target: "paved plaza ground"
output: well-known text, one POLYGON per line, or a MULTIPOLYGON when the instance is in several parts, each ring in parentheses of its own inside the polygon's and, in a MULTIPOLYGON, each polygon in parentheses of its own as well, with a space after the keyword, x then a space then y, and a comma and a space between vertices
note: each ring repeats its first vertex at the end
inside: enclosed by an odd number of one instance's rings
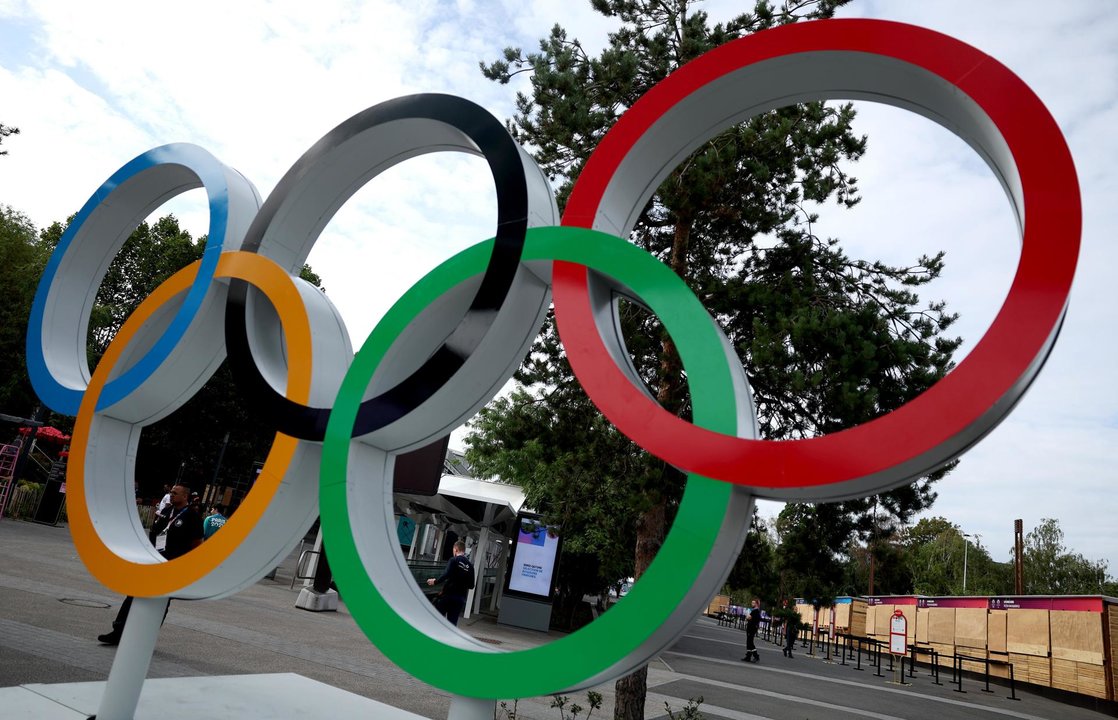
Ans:
MULTIPOLYGON (((898 720, 992 718, 1091 720, 1116 715, 1113 706, 1081 707, 1017 687, 1018 701, 1007 699, 1008 688, 995 686, 989 695, 975 679, 966 679, 962 694, 946 683, 936 687, 924 670, 902 687, 872 673, 801 655, 788 661, 773 644, 760 643, 761 663, 742 664, 744 634, 700 617, 690 630, 650 666, 646 718, 666 717, 665 702, 677 713, 691 697, 701 697, 704 717, 731 720, 803 720, 807 718, 898 720)), ((273 580, 265 580, 228 599, 200 602, 173 601, 148 674, 151 679, 278 673, 293 673, 430 718, 447 718, 450 696, 406 675, 367 641, 343 605, 336 613, 311 613, 295 608, 297 590, 289 588, 295 557, 291 557, 273 580)), ((98 644, 95 636, 108 630, 120 600, 91 578, 77 557, 67 529, 0 519, 0 688, 39 683, 65 683, 106 680, 116 649, 98 644)), ((528 648, 558 636, 503 626, 485 614, 462 621, 460 629, 501 649, 528 648)), ((520 699, 516 706, 519 719, 560 718, 549 697, 520 699)), ((613 684, 601 687, 606 706, 594 717, 612 717, 613 684)), ((585 706, 585 692, 571 697, 585 706)), ((324 709, 322 717, 338 717, 324 709)))

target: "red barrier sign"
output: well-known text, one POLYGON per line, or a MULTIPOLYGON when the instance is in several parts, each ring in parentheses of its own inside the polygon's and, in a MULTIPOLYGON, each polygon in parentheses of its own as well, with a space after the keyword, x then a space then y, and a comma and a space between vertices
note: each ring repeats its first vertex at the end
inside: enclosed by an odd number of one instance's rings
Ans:
POLYGON ((890 621, 890 652, 895 655, 905 655, 907 651, 907 620, 904 614, 900 609, 896 609, 890 621))

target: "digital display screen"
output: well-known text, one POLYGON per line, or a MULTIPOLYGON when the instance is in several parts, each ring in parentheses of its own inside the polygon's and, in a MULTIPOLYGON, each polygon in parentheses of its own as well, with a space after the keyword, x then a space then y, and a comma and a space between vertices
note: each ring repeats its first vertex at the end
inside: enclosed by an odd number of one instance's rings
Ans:
POLYGON ((556 527, 550 527, 539 524, 536 520, 521 517, 515 539, 514 553, 509 573, 509 589, 515 591, 546 598, 551 596, 552 582, 560 541, 556 527))

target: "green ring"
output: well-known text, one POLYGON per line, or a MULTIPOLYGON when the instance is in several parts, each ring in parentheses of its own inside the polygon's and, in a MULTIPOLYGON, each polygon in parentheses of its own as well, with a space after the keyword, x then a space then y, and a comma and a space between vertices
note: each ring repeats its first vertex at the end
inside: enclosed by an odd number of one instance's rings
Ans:
MULTIPOLYGON (((353 535, 347 497, 347 469, 352 427, 363 395, 381 359, 410 322, 433 301, 459 283, 484 271, 491 239, 459 253, 429 273, 400 298, 371 333, 346 374, 331 413, 324 440, 320 480, 320 507, 325 544, 330 548, 330 564, 354 619, 372 643, 406 672, 442 690, 462 696, 492 698, 541 696, 575 687, 638 652, 650 633, 669 619, 698 576, 717 538, 734 486, 690 473, 673 525, 655 559, 624 600, 589 625, 565 637, 536 648, 510 652, 477 651, 447 645, 420 632, 397 613, 377 589, 361 561, 353 535)), ((694 421, 705 428, 731 434, 736 432, 735 398, 720 338, 707 311, 680 278, 655 258, 620 238, 593 230, 569 227, 547 227, 528 230, 522 260, 561 260, 585 265, 626 285, 657 314, 680 349, 692 396, 694 421)), ((375 551, 399 552, 398 545, 375 551)), ((383 473, 375 473, 377 482, 383 486, 383 473)))

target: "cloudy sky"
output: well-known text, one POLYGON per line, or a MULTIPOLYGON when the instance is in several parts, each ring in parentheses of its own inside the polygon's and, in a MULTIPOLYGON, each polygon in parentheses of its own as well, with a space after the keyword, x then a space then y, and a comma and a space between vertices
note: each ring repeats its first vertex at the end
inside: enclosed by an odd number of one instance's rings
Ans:
MULTIPOLYGON (((0 201, 26 213, 40 227, 69 216, 115 169, 147 149, 173 141, 199 144, 252 180, 265 197, 292 163, 323 134, 360 109, 413 92, 449 92, 470 98, 503 119, 511 115, 516 84, 501 87, 482 78, 477 62, 496 59, 506 45, 530 49, 557 22, 591 49, 601 47, 613 24, 590 11, 588 2, 432 0, 220 3, 208 0, 185 3, 0 0, 0 122, 22 129, 2 145, 11 153, 0 161, 0 201)), ((1058 518, 1071 548, 1118 571, 1117 496, 1112 486, 1118 471, 1118 398, 1112 367, 1118 316, 1112 297, 1118 253, 1109 238, 1118 222, 1118 133, 1118 16, 1105 3, 1076 0, 1060 3, 929 0, 918 3, 855 2, 841 14, 913 22, 954 36, 999 59, 1028 83, 1050 108, 1072 148, 1083 192, 1084 228, 1080 265, 1063 334, 1043 373, 1014 413, 941 482, 934 510, 979 537, 997 559, 1008 559, 1015 517, 1031 529, 1044 517, 1058 518)), ((991 172, 967 146, 941 127, 900 110, 860 102, 858 129, 869 136, 869 153, 853 170, 865 200, 853 211, 824 210, 818 233, 841 238, 851 255, 905 263, 941 249, 948 251, 945 277, 925 293, 962 314, 957 330, 971 348, 995 316, 1014 272, 1019 243, 1007 201, 991 172)), ((495 213, 491 181, 479 159, 442 155, 417 158, 378 177, 341 209, 309 257, 358 345, 382 313, 413 281, 455 251, 490 235, 495 213)), ((174 212, 196 235, 206 231, 206 214, 201 191, 193 191, 157 213, 174 212)), ((712 0, 703 7, 717 21, 753 3, 712 0)))

